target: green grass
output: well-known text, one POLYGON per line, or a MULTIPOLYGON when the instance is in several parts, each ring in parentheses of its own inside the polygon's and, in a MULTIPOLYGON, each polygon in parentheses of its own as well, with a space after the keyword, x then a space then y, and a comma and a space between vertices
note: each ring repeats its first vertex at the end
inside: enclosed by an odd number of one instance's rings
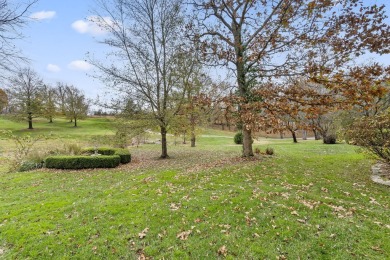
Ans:
POLYGON ((23 173, 0 173, 0 258, 11 259, 133 259, 144 256, 156 259, 335 259, 390 259, 389 187, 373 184, 369 178, 371 161, 355 151, 355 147, 342 144, 324 145, 318 141, 309 141, 293 144, 291 140, 261 139, 254 145, 264 151, 267 146, 275 148, 276 156, 244 161, 238 157, 242 148, 233 144, 232 134, 210 131, 199 137, 197 148, 191 148, 187 145, 173 145, 171 140, 169 150, 170 160, 158 160, 159 145, 145 145, 138 148, 131 148, 133 162, 114 170, 58 171, 45 170, 23 173))

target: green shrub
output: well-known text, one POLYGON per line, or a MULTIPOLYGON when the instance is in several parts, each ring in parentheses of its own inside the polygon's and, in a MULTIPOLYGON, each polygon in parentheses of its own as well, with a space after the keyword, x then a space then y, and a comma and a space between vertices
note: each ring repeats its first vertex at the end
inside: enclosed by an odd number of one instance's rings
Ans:
POLYGON ((118 148, 116 149, 115 150, 115 155, 119 155, 121 159, 121 161, 119 161, 123 164, 126 164, 131 162, 131 155, 127 149, 124 149, 118 148))
POLYGON ((335 134, 330 134, 326 136, 323 139, 323 143, 326 144, 336 144, 336 139, 337 139, 335 134))
MULTIPOLYGON (((97 148, 97 153, 103 155, 114 155, 116 150, 115 148, 99 147, 101 148, 97 148)), ((83 153, 92 154, 94 154, 96 149, 92 147, 88 148, 83 149, 83 153)))
MULTIPOLYGON (((131 162, 131 155, 127 149, 117 148, 109 148, 103 147, 97 149, 98 154, 105 155, 119 155, 121 159, 121 163, 124 164, 131 162)), ((91 154, 91 155, 95 153, 95 148, 85 148, 87 149, 83 149, 83 152, 87 154, 91 154)))
POLYGON ((65 169, 76 169, 97 168, 113 168, 117 167, 120 163, 121 159, 119 155, 109 155, 107 156, 53 156, 47 157, 45 162, 46 168, 65 169))
POLYGON ((235 134, 234 139, 234 143, 237 144, 242 144, 243 142, 243 136, 242 132, 239 132, 235 134))
POLYGON ((274 149, 270 147, 267 147, 266 150, 266 154, 269 155, 273 155, 274 153, 274 149))

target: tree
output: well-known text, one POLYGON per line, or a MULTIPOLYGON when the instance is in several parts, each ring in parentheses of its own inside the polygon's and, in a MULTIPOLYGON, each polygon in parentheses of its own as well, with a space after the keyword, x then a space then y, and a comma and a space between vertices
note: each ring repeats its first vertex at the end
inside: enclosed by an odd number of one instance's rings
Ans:
POLYGON ((0 114, 2 113, 7 106, 8 104, 8 97, 6 93, 3 89, 0 89, 0 114))
POLYGON ((167 132, 172 119, 178 112, 185 96, 186 90, 179 82, 178 65, 182 56, 184 39, 183 35, 184 29, 182 10, 182 0, 96 0, 100 10, 97 14, 96 23, 109 32, 111 37, 102 42, 114 50, 111 54, 112 61, 111 65, 91 59, 90 62, 100 70, 102 80, 109 84, 122 95, 128 95, 144 104, 143 109, 153 116, 153 120, 160 130, 161 136, 161 158, 168 158, 167 143, 167 132))
POLYGON ((57 102, 59 104, 60 112, 64 117, 66 114, 65 103, 66 105, 66 91, 67 85, 60 82, 58 82, 56 88, 55 87, 56 92, 57 102))
POLYGON ((87 115, 89 106, 87 101, 82 91, 77 88, 73 86, 66 86, 65 93, 66 93, 65 104, 65 113, 68 118, 73 120, 74 122, 74 127, 77 127, 77 121, 81 119, 84 119, 87 115))
POLYGON ((42 92, 43 101, 42 110, 43 116, 49 120, 49 123, 53 123, 53 118, 55 115, 57 110, 56 105, 56 97, 57 99, 56 93, 56 89, 50 86, 46 85, 44 85, 42 89, 43 94, 42 92))
POLYGON ((363 117, 356 120, 347 131, 347 137, 349 141, 353 143, 361 146, 365 148, 372 153, 388 163, 390 163, 390 110, 388 109, 375 114, 363 117))
POLYGON ((27 14, 32 5, 36 3, 39 0, 33 0, 18 4, 13 4, 14 1, 6 0, 0 0, 0 61, 0 70, 4 72, 0 76, 3 77, 5 71, 10 71, 15 72, 19 66, 18 67, 18 63, 26 61, 26 58, 21 55, 19 51, 15 48, 14 41, 23 37, 19 30, 23 26, 27 23, 27 14))
POLYGON ((235 72, 237 87, 237 93, 240 98, 239 108, 240 120, 243 127, 243 156, 253 156, 251 137, 252 132, 255 128, 253 111, 248 110, 252 102, 262 102, 257 98, 253 98, 252 89, 268 78, 280 78, 295 75, 321 74, 325 71, 337 69, 355 57, 366 52, 389 53, 389 26, 384 21, 385 15, 383 6, 364 6, 363 1, 351 0, 331 0, 327 1, 319 0, 299 0, 257 1, 241 0, 237 1, 225 0, 192 0, 196 13, 197 18, 193 26, 193 36, 201 40, 206 60, 227 66, 235 72))
POLYGON ((35 71, 30 68, 25 68, 20 71, 14 76, 10 80, 11 88, 8 89, 9 96, 11 97, 12 103, 14 107, 13 112, 17 117, 22 118, 26 118, 28 122, 28 129, 33 129, 33 119, 41 115, 42 113, 42 88, 44 84, 42 80, 35 71))

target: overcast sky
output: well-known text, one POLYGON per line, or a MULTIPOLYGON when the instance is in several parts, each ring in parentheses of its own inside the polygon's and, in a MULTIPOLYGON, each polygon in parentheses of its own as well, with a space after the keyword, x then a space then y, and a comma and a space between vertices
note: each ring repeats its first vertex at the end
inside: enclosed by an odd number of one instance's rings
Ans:
MULTIPOLYGON (((98 43, 98 40, 104 39, 105 33, 87 19, 93 14, 94 0, 39 0, 37 4, 31 9, 31 16, 34 20, 23 30, 26 37, 18 46, 22 49, 24 54, 32 60, 31 67, 41 75, 45 82, 53 84, 59 81, 76 86, 84 91, 88 97, 93 98, 98 94, 103 92, 104 85, 99 81, 87 75, 93 74, 93 70, 92 66, 85 62, 87 52, 102 57, 103 54, 108 52, 107 46, 98 43)), ((370 3, 386 4, 388 16, 390 15, 389 0, 365 0, 370 3)), ((390 55, 379 57, 373 57, 378 61, 385 64, 390 65, 390 55)))

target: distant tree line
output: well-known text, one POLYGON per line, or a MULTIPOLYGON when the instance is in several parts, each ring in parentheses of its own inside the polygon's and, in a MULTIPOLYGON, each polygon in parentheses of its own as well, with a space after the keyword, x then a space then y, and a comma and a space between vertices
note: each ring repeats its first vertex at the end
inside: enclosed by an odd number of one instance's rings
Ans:
POLYGON ((24 68, 13 76, 9 78, 9 86, 3 90, 0 90, 0 110, 10 118, 17 120, 26 121, 28 124, 28 129, 33 129, 33 119, 39 117, 47 118, 48 122, 52 123, 55 117, 61 116, 67 118, 77 127, 78 120, 85 118, 88 112, 89 102, 82 91, 74 86, 65 84, 60 82, 55 86, 51 86, 43 81, 41 77, 36 72, 30 68, 24 68))

